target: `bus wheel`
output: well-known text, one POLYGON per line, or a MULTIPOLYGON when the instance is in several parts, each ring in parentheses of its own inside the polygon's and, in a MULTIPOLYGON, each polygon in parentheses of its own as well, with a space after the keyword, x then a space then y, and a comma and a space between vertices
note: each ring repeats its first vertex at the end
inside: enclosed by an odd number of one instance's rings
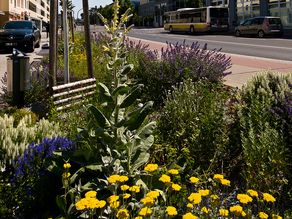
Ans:
POLYGON ((195 32, 194 26, 191 26, 190 29, 190 33, 192 34, 196 33, 195 32))
POLYGON ((239 30, 236 30, 235 35, 236 37, 240 37, 240 35, 241 35, 239 30))
POLYGON ((171 25, 169 28, 170 33, 171 32, 173 32, 173 29, 171 25))
POLYGON ((264 33, 261 29, 259 32, 258 30, 258 36, 259 38, 263 38, 264 37, 264 33))

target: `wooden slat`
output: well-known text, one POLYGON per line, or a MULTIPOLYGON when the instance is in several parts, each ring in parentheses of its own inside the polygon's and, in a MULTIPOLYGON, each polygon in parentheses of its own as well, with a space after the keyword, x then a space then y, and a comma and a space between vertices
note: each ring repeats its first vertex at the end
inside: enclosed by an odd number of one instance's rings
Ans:
POLYGON ((60 90, 62 89, 74 87, 74 86, 86 84, 96 82, 96 79, 92 78, 91 79, 87 79, 79 81, 66 84, 57 86, 55 86, 52 88, 54 92, 55 91, 60 90))
POLYGON ((95 93, 95 91, 91 91, 91 92, 86 93, 75 96, 70 97, 68 98, 62 99, 55 101, 54 102, 55 106, 56 105, 68 102, 74 100, 79 99, 83 97, 89 96, 95 93))
POLYGON ((84 87, 76 89, 68 90, 70 91, 65 91, 61 93, 54 94, 53 97, 54 98, 55 98, 63 96, 69 95, 80 92, 91 89, 96 88, 96 84, 92 84, 94 85, 91 85, 84 87))

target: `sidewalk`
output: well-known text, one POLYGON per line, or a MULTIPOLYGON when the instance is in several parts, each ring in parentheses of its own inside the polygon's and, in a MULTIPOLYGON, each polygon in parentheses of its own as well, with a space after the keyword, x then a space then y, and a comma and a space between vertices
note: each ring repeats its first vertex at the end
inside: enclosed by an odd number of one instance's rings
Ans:
MULTIPOLYGON (((292 73, 292 61, 287 61, 271 59, 255 57, 247 56, 232 54, 225 54, 231 57, 232 67, 228 71, 232 72, 231 74, 225 77, 225 84, 231 86, 240 88, 243 85, 254 76, 264 71, 269 70, 281 73, 282 74, 287 74, 288 72, 292 73)), ((149 48, 152 50, 159 50, 166 47, 166 43, 163 43, 152 41, 140 39, 139 38, 129 37, 129 39, 135 42, 140 41, 145 44, 149 44, 149 48)))

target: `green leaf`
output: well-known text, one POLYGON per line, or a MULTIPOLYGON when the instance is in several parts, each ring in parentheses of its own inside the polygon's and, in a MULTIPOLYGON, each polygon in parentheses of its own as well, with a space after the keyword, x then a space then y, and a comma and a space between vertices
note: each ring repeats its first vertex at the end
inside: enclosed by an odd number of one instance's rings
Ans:
POLYGON ((89 109, 94 116, 95 119, 98 125, 103 128, 109 127, 110 125, 109 121, 107 119, 101 111, 94 106, 92 104, 89 108, 89 109))
POLYGON ((70 184, 73 184, 80 175, 85 172, 85 168, 83 167, 80 168, 80 169, 73 174, 70 178, 70 184))
POLYGON ((144 86, 141 84, 139 84, 131 88, 130 92, 125 98, 121 104, 120 107, 123 108, 129 107, 131 105, 135 102, 140 95, 141 88, 144 86))
POLYGON ((120 72, 121 75, 125 75, 129 73, 134 67, 134 65, 132 64, 128 64, 127 66, 126 64, 120 72))
POLYGON ((130 89, 128 85, 124 84, 119 85, 117 88, 116 87, 112 93, 113 98, 114 97, 118 95, 122 95, 126 94, 129 90, 130 89))
POLYGON ((132 131, 133 130, 138 129, 141 125, 146 117, 149 113, 150 112, 153 105, 153 101, 149 101, 141 108, 136 111, 135 111, 129 115, 124 124, 128 129, 132 131))
POLYGON ((132 172, 138 169, 142 166, 148 162, 150 155, 148 152, 142 152, 138 151, 135 155, 133 159, 131 170, 132 172))
POLYGON ((59 208, 62 212, 64 215, 66 212, 66 204, 65 200, 63 196, 57 195, 56 198, 56 203, 59 208))
POLYGON ((85 168, 91 170, 95 171, 99 171, 102 172, 102 165, 92 164, 93 165, 89 165, 85 166, 85 168))
POLYGON ((102 83, 98 83, 99 87, 100 95, 103 101, 107 101, 112 102, 113 100, 110 92, 107 86, 102 83))
POLYGON ((137 133, 137 135, 141 138, 147 137, 148 136, 152 134, 154 129, 155 129, 156 125, 156 124, 155 120, 154 122, 151 122, 141 128, 140 129, 137 133))

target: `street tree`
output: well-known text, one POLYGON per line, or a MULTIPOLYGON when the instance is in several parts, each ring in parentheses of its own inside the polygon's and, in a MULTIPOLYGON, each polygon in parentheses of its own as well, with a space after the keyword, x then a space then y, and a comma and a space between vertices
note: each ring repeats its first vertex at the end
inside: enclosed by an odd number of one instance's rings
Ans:
POLYGON ((87 63, 88 77, 93 77, 93 70, 92 55, 91 46, 90 31, 89 14, 89 9, 88 0, 83 0, 83 11, 84 27, 85 41, 86 47, 87 63))

